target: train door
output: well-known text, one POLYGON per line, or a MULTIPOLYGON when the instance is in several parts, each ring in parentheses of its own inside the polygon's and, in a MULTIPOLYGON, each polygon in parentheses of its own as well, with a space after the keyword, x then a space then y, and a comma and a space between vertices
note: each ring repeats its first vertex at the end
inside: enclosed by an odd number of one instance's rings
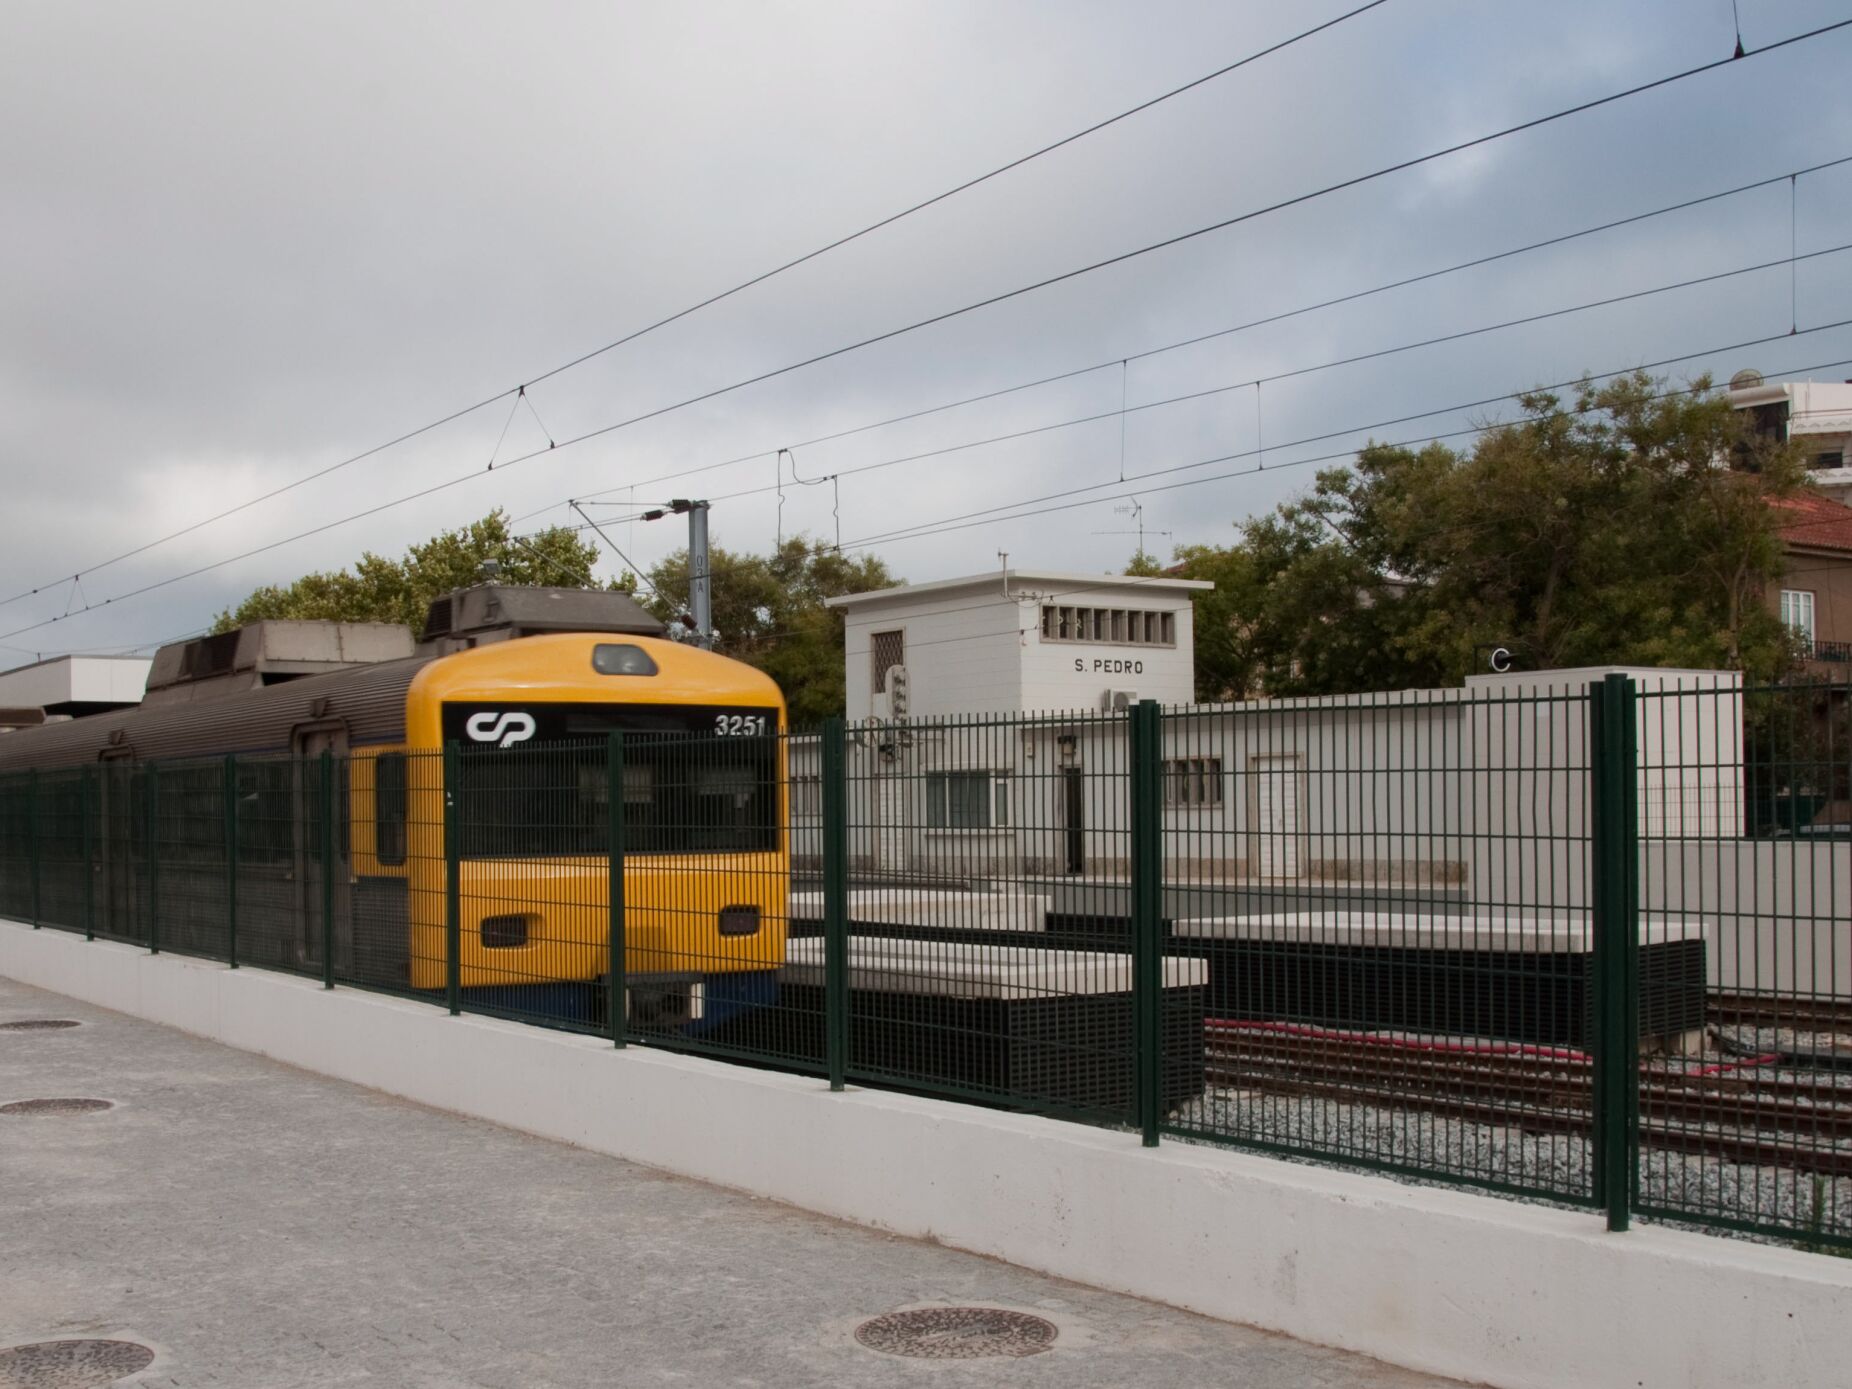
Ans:
POLYGON ((144 894, 138 890, 140 870, 145 864, 146 811, 135 765, 126 751, 105 752, 99 766, 96 804, 96 837, 93 870, 96 880, 93 903, 95 929, 99 935, 138 940, 138 922, 145 920, 144 894))
POLYGON ((297 962, 301 968, 321 970, 326 962, 324 942, 332 940, 335 972, 352 976, 352 877, 349 848, 350 840, 345 790, 349 776, 346 730, 340 726, 300 729, 294 737, 294 876, 296 884, 297 962), (331 779, 332 853, 323 853, 322 753, 332 755, 331 779))

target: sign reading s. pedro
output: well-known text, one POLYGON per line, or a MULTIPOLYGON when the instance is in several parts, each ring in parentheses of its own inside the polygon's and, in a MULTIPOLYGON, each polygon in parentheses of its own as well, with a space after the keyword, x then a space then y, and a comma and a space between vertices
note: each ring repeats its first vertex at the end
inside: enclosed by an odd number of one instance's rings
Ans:
POLYGON ((1143 673, 1143 660, 1120 658, 1095 658, 1090 663, 1084 658, 1074 658, 1073 668, 1076 673, 1128 674, 1137 675, 1143 673))

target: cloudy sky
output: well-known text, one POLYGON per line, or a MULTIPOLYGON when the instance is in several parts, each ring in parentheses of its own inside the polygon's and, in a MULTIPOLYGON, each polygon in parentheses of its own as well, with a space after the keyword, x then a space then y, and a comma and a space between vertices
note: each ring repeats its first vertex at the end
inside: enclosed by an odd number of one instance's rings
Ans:
MULTIPOLYGON (((645 566, 683 541, 676 524, 629 521, 635 503, 708 495, 719 544, 763 549, 782 528, 872 549, 914 581, 1011 564, 1093 572, 1124 564, 1136 498, 1152 549, 1232 538, 1234 524, 1309 485, 1321 454, 1468 427, 1499 413, 1485 406, 1381 424, 1588 373, 1699 353, 1669 371, 1852 377, 1852 329, 1804 330, 1852 317, 1852 251, 1347 365, 1305 369, 1430 338, 1742 268, 1852 243, 1852 162, 1786 182, 1789 172, 1852 155, 1852 29, 1838 32, 1335 193, 567 446, 567 440, 921 319, 1731 53, 1731 0, 1395 0, 534 386, 175 540, 161 537, 519 384, 794 257, 1361 3, 1009 3, 207 4, 14 3, 0 16, 0 600, 0 666, 50 652, 152 643, 197 629, 252 588, 404 545, 503 505, 527 528, 578 521, 565 499, 597 496, 614 542, 645 566), (1762 179, 1765 188, 1170 352, 1154 348, 1762 179), (1062 382, 820 444, 823 435, 1093 365, 1062 382)), ((1844 0, 1739 0, 1749 49, 1852 15, 1844 0)))

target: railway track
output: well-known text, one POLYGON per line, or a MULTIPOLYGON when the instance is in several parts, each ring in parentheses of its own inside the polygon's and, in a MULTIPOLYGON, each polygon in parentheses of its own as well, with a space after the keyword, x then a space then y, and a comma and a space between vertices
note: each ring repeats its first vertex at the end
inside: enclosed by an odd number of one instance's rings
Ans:
POLYGON ((1711 993, 1707 1000, 1707 1017, 1711 1022, 1729 1025, 1789 1028, 1799 1031, 1826 1031, 1852 1034, 1852 1000, 1829 998, 1822 999, 1720 991, 1711 993))
MULTIPOLYGON (((1431 1043, 1210 1023, 1206 1029, 1206 1079, 1215 1086, 1423 1111, 1444 1117, 1531 1132, 1589 1136, 1595 1118, 1593 1061, 1575 1053, 1431 1043)), ((1638 1098, 1642 1145, 1747 1165, 1776 1165, 1829 1176, 1852 1176, 1852 1084, 1835 1084, 1831 1073, 1744 1074, 1740 1062, 1731 1070, 1654 1060, 1641 1067, 1638 1098)))

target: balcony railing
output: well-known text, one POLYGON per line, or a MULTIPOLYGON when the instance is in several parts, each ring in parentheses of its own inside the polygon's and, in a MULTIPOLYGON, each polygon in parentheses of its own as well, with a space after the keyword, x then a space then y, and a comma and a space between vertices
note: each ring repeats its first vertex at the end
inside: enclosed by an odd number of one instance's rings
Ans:
POLYGON ((1806 658, 1813 661, 1827 663, 1852 663, 1852 642, 1814 641, 1807 644, 1806 658))

